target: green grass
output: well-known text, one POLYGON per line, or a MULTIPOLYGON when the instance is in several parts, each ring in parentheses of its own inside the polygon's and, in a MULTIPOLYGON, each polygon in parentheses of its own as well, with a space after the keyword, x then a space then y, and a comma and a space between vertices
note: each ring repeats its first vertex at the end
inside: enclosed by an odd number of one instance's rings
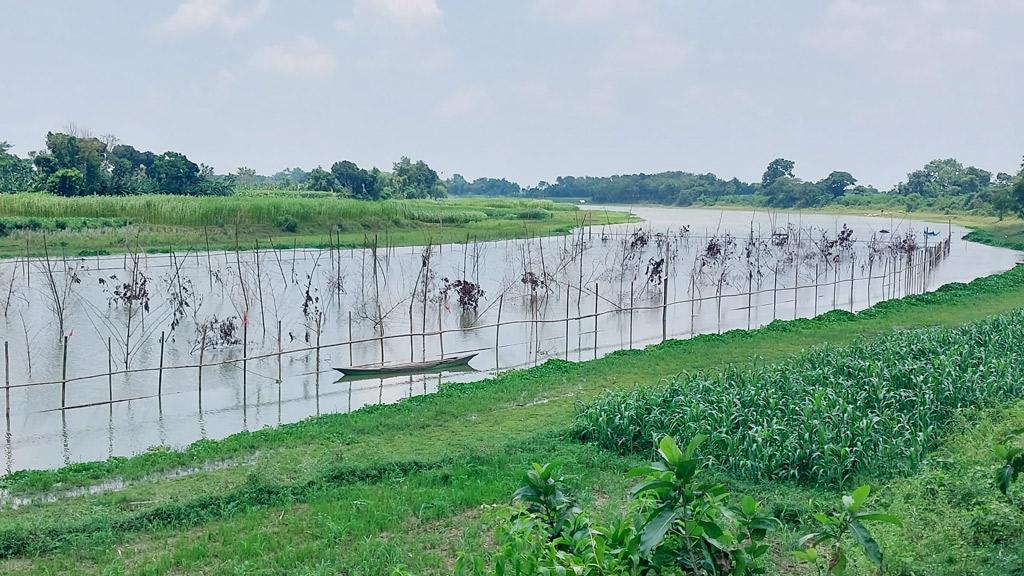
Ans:
POLYGON ((82 227, 22 229, 0 237, 0 257, 42 254, 42 235, 45 231, 50 245, 69 254, 117 253, 132 250, 158 252, 206 249, 207 241, 212 249, 234 248, 236 241, 247 250, 258 241, 265 247, 325 247, 338 242, 343 246, 364 246, 373 235, 392 245, 459 242, 469 239, 488 240, 564 233, 585 223, 605 224, 629 221, 625 213, 586 213, 572 206, 541 200, 488 199, 406 200, 366 202, 319 194, 240 194, 228 197, 145 196, 64 198, 42 193, 0 194, 0 218, 31 219, 38 221, 103 221, 116 218, 130 221, 132 225, 115 228, 82 227), (292 220, 296 225, 295 231, 285 231, 283 221, 292 220))
MULTIPOLYGON (((119 492, 72 497, 1 513, 0 540, 21 554, 0 563, 0 574, 174 573, 240 574, 385 574, 398 563, 424 574, 443 574, 460 550, 488 547, 493 506, 507 502, 521 472, 530 461, 560 461, 587 507, 613 513, 625 497, 625 473, 637 460, 568 438, 576 403, 592 401, 607 390, 657 384, 682 372, 780 361, 810 346, 875 340, 899 328, 960 325, 1024 307, 1024 267, 1007 273, 876 306, 858 314, 835 312, 817 319, 778 322, 766 328, 666 342, 643 351, 622 351, 597 360, 578 364, 556 361, 487 381, 446 386, 439 393, 345 415, 329 415, 275 429, 239 434, 223 441, 200 443, 183 452, 160 451, 104 463, 78 465, 56 471, 17 474, 0 480, 0 485, 24 495, 122 477, 129 483, 119 492), (179 467, 238 460, 234 464, 172 479, 159 474, 179 467)), ((1000 415, 967 418, 941 450, 942 460, 927 459, 921 472, 903 480, 889 480, 878 490, 886 509, 942 495, 934 510, 912 510, 907 536, 886 533, 882 541, 894 562, 919 561, 926 551, 944 549, 938 535, 971 534, 972 543, 946 546, 959 563, 931 562, 921 574, 1006 574, 1019 565, 1021 541, 1011 530, 1022 520, 1013 510, 1000 518, 1001 543, 986 541, 985 515, 974 510, 1001 510, 997 492, 978 484, 960 500, 958 482, 978 481, 996 461, 988 450, 998 425, 1024 425, 1020 409, 1000 415), (940 465, 947 475, 938 486, 929 480, 940 465)), ((791 545, 809 508, 808 498, 835 499, 833 492, 773 482, 755 483, 726 476, 728 483, 769 502, 791 525, 778 556, 779 566, 788 567, 784 547, 791 545)))

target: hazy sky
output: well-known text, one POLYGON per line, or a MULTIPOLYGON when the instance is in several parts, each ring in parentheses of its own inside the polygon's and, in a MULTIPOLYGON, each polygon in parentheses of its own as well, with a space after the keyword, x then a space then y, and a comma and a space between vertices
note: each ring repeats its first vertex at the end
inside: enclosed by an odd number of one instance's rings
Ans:
POLYGON ((758 179, 768 161, 781 155, 797 162, 797 176, 817 180, 835 168, 849 171, 866 183, 887 187, 932 158, 953 156, 993 171, 1017 170, 1024 150, 1024 0, 672 0, 340 0, 28 1, 0 0, 0 42, 3 52, 0 92, 0 139, 14 143, 19 154, 42 147, 45 132, 74 124, 146 149, 180 151, 225 173, 245 164, 267 174, 289 166, 311 167, 343 159, 386 168, 401 155, 424 159, 442 173, 511 178, 527 185, 560 175, 595 175, 682 170, 758 179))

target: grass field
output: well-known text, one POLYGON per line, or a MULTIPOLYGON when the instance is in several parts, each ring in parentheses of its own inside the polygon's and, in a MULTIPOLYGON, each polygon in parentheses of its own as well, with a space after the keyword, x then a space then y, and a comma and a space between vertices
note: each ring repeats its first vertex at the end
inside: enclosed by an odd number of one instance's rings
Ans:
POLYGON ((152 196, 63 198, 47 194, 0 194, 0 257, 42 254, 44 233, 51 249, 72 255, 122 252, 129 250, 156 252, 235 248, 236 242, 244 249, 252 248, 257 240, 265 247, 273 243, 279 247, 326 247, 336 242, 343 246, 363 246, 374 236, 393 245, 461 242, 467 239, 488 240, 564 233, 587 222, 599 225, 626 222, 629 216, 620 212, 596 213, 579 211, 576 206, 540 200, 491 199, 403 200, 367 202, 316 193, 260 193, 254 192, 225 197, 152 196))
MULTIPOLYGON (((1007 273, 880 305, 857 314, 833 312, 817 319, 777 322, 765 328, 668 342, 640 351, 620 351, 601 359, 576 364, 559 361, 485 381, 447 386, 438 393, 344 415, 328 415, 275 429, 239 434, 219 442, 200 442, 182 452, 157 450, 132 458, 4 477, 0 485, 12 493, 28 497, 120 478, 128 484, 116 492, 69 497, 1 512, 0 534, 0 574, 386 574, 400 564, 419 574, 448 574, 460 550, 482 551, 493 545, 493 525, 530 462, 559 462, 581 501, 607 516, 622 506, 628 483, 625 472, 648 455, 618 453, 572 439, 571 426, 579 407, 608 391, 655 385, 684 372, 750 366, 782 361, 811 346, 874 342, 898 329, 959 326, 1024 307, 1024 267, 1007 273), (201 471, 171 478, 167 473, 192 467, 201 471)), ((903 515, 906 527, 878 531, 892 574, 1015 574, 1024 568, 1024 511, 1003 500, 990 482, 996 460, 990 445, 1009 429, 1024 426, 1024 403, 958 412, 932 451, 910 475, 875 480, 875 508, 903 515)), ((765 480, 757 482, 718 472, 731 487, 765 501, 786 524, 773 560, 773 573, 802 573, 787 556, 815 501, 835 501, 838 490, 765 480)), ((858 564, 855 574, 871 573, 858 564)))

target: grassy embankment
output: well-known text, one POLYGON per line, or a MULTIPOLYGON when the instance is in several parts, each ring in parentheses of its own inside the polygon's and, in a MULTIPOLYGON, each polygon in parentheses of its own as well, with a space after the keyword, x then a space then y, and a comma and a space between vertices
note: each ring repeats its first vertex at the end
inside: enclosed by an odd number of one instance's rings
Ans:
POLYGON ((0 257, 42 255, 44 233, 51 252, 71 255, 124 252, 129 249, 154 252, 203 250, 209 241, 210 249, 233 249, 237 245, 250 250, 258 240, 262 247, 326 247, 338 242, 342 246, 362 246, 374 236, 392 245, 463 242, 468 239, 489 240, 565 233, 587 221, 598 225, 626 222, 629 215, 617 212, 599 213, 579 211, 575 206, 540 200, 486 199, 406 200, 366 202, 313 193, 243 194, 227 197, 145 196, 63 198, 45 194, 0 194, 0 257))
MULTIPOLYGON (((622 352, 581 364, 557 362, 483 382, 449 386, 438 394, 345 415, 331 415, 272 430, 237 435, 222 442, 200 442, 184 452, 156 451, 134 458, 68 467, 60 471, 16 474, 0 481, 10 491, 28 496, 57 487, 87 486, 111 478, 125 478, 129 486, 115 493, 73 497, 2 512, 0 532, 0 572, 16 574, 135 573, 384 574, 400 563, 420 573, 444 573, 460 550, 489 547, 491 511, 482 505, 506 503, 523 469, 532 461, 560 461, 583 500, 607 514, 621 506, 627 482, 625 472, 642 457, 613 453, 568 437, 577 402, 592 400, 606 390, 654 384, 681 372, 777 361, 818 343, 845 345, 857 339, 872 340, 901 328, 960 325, 1024 306, 1024 268, 879 306, 855 315, 836 311, 818 319, 778 323, 760 330, 672 341, 641 351, 622 352), (158 478, 161 472, 236 459, 238 464, 172 479, 158 478)), ((908 477, 876 482, 878 507, 905 516, 906 529, 880 531, 880 540, 895 566, 915 565, 920 574, 1006 574, 1020 566, 1024 515, 1003 502, 990 483, 992 442, 1006 430, 1024 425, 1024 406, 1018 404, 964 416, 919 471, 908 477)), ((836 491, 770 481, 752 482, 724 476, 731 486, 769 502, 777 513, 792 523, 806 517, 809 499, 834 500, 836 491)), ((782 539, 789 546, 799 527, 791 523, 782 539)), ((778 564, 787 573, 791 564, 779 549, 778 564)))

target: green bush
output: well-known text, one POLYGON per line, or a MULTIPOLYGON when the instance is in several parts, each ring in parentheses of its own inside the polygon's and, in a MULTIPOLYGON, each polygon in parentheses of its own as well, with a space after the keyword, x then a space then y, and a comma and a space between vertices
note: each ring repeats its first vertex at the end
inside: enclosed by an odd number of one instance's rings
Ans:
POLYGON ((299 223, 295 218, 289 215, 286 215, 279 218, 276 223, 280 230, 287 233, 295 233, 298 229, 299 223))

